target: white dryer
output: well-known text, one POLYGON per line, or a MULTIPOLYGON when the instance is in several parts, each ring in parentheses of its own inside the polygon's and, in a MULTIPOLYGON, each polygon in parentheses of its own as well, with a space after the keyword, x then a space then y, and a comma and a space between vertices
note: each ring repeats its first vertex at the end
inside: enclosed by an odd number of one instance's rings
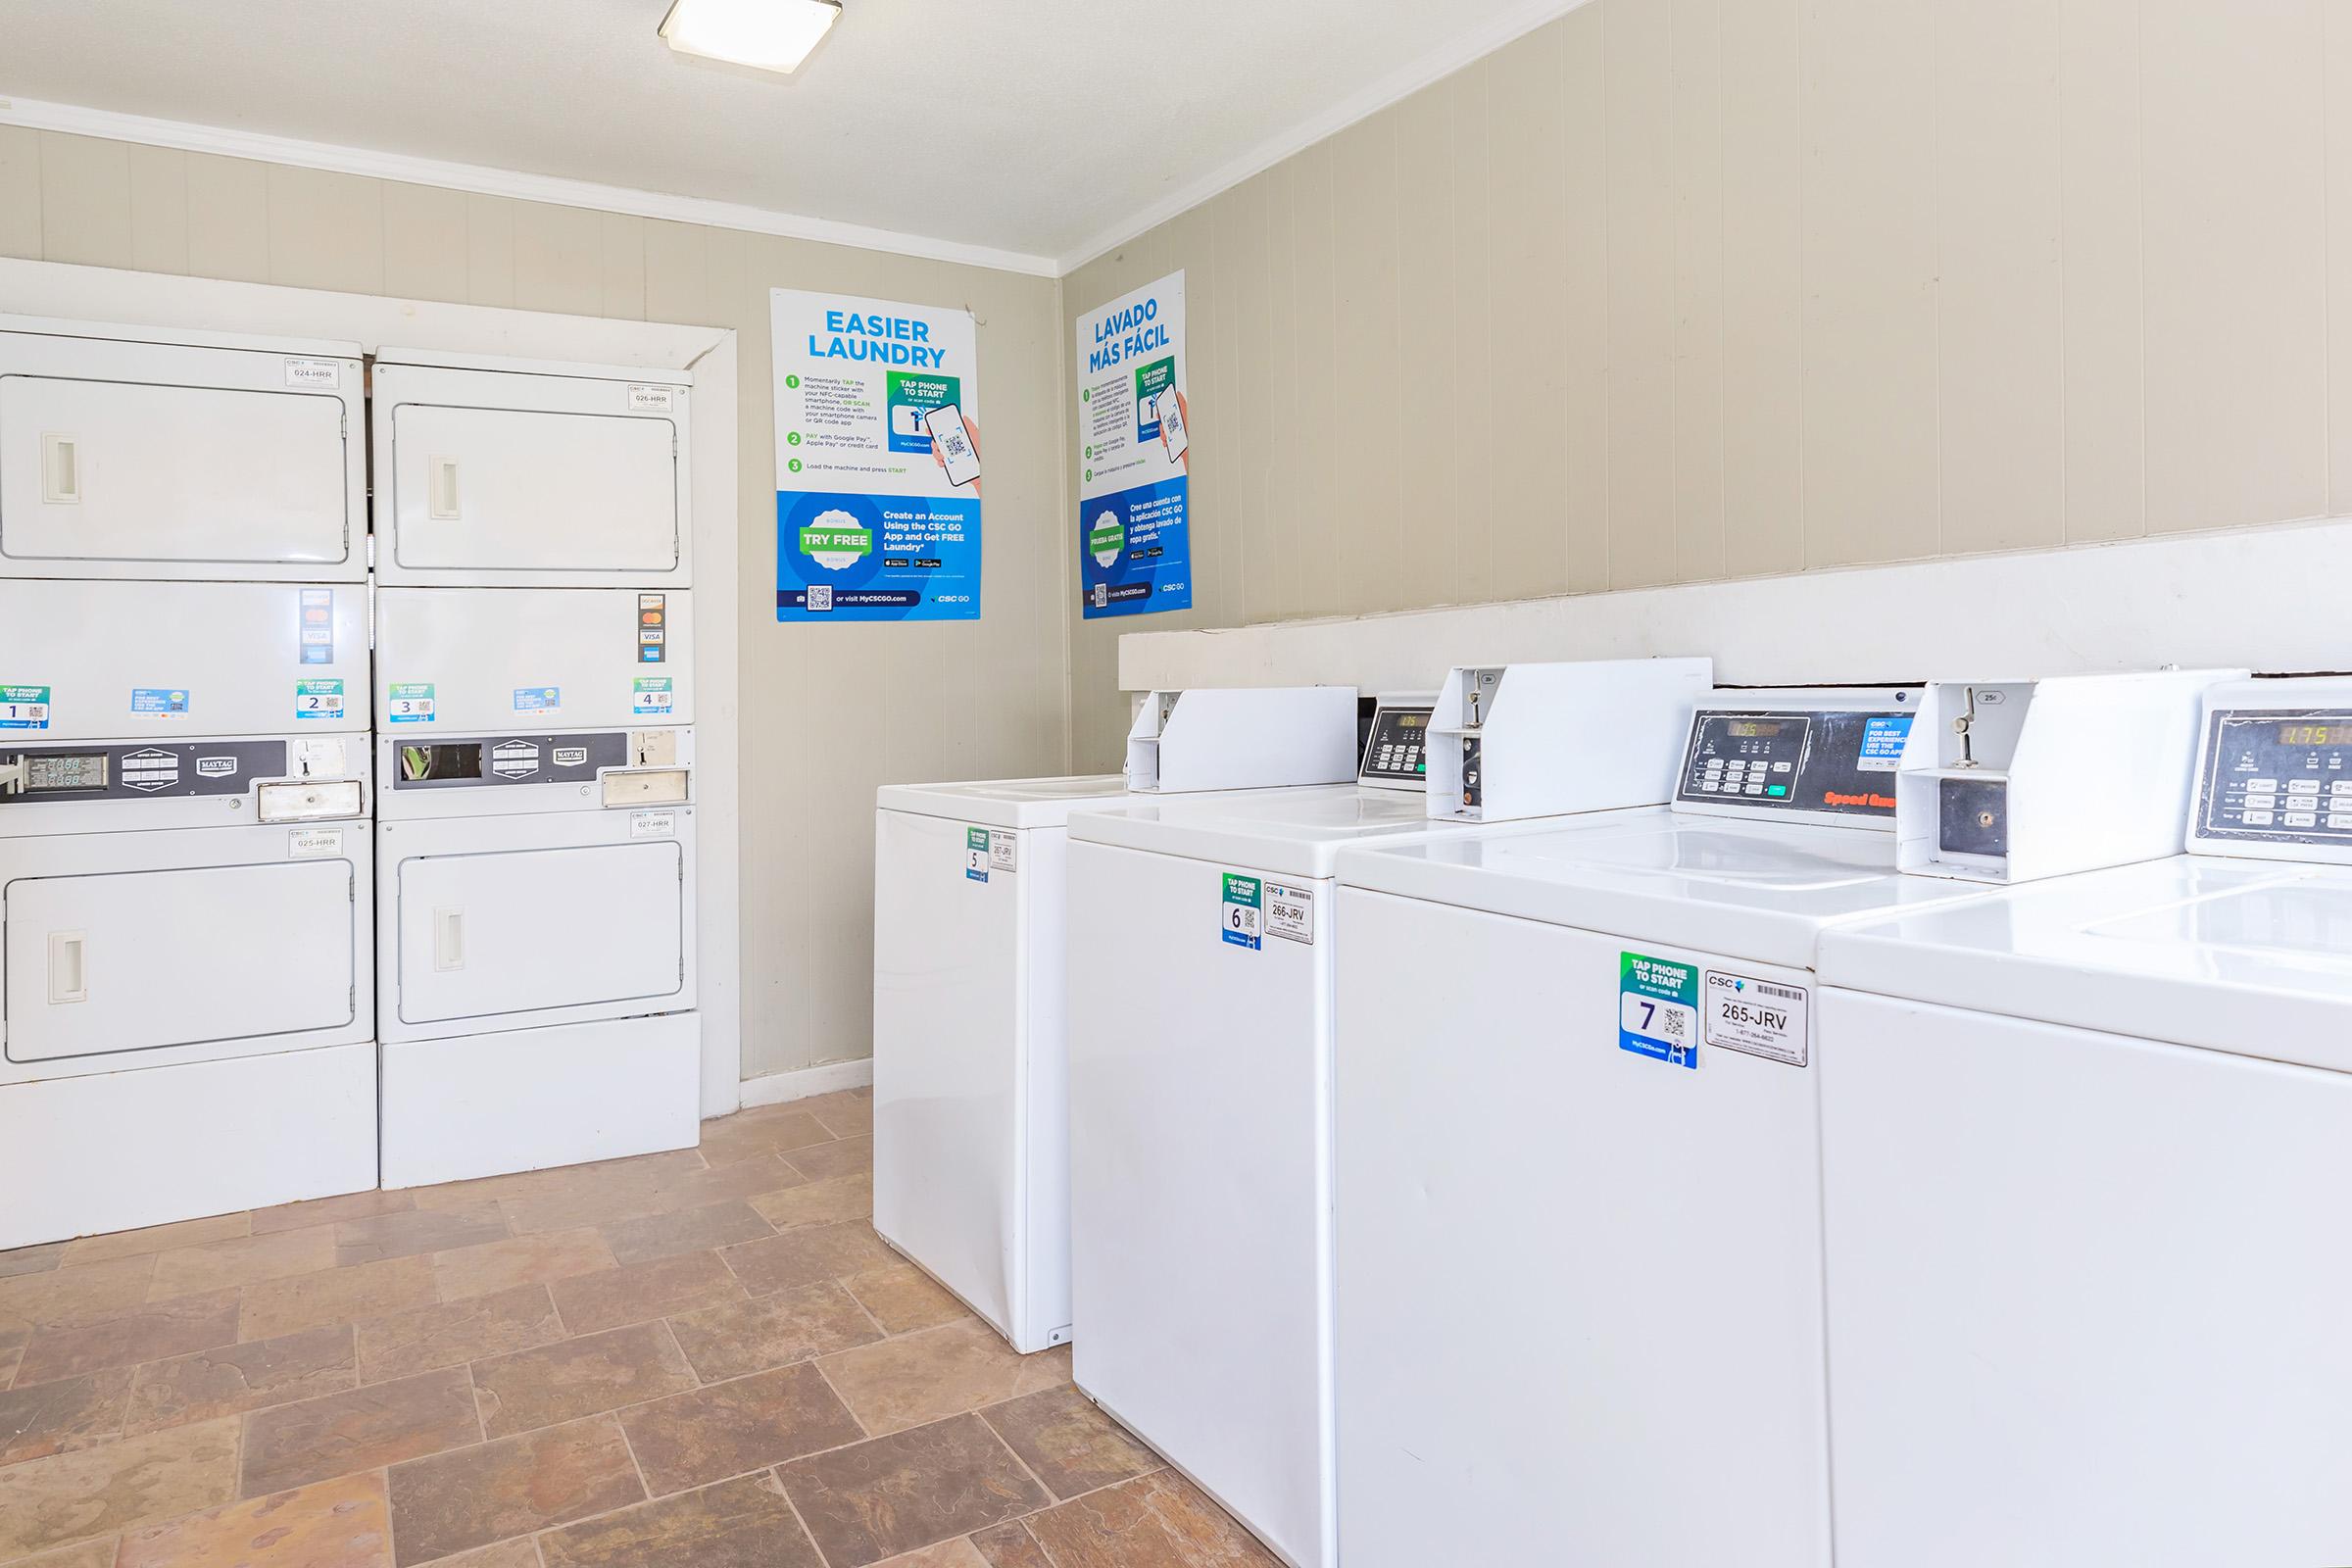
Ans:
POLYGON ((0 1249, 370 1188, 376 1184, 370 858, 365 783, 368 714, 366 591, 358 585, 0 580, 0 656, 13 666, 0 681, 0 1249), (305 642, 322 624, 330 642, 305 642))
POLYGON ((1836 1532, 1843 1568, 2341 1563, 2352 1553, 2352 1339, 2343 1330, 2352 1260, 2341 1239, 2352 1150, 2352 680, 2240 681, 2208 692, 2195 773, 2163 781, 2103 774, 2090 794, 2194 785, 2186 856, 2049 882, 1984 903, 1832 932, 1823 942, 1820 1054, 1836 1532))
POLYGON ((1335 1559, 1331 1110, 1335 960, 1354 940, 1347 916, 1333 909, 1333 860, 1348 846, 1465 832, 1456 809, 1587 812, 1663 801, 1672 783, 1673 744, 1711 678, 1706 660, 1649 660, 1454 670, 1426 727, 1418 710, 1388 713, 1369 739, 1357 787, 1168 799, 1072 814, 1069 825, 1071 1229, 1077 1386, 1226 1506, 1288 1563, 1327 1568, 1335 1559), (1648 742, 1625 758, 1579 757, 1561 740, 1623 730, 1648 742))
POLYGON ((670 592, 671 637, 659 667, 642 663, 640 593, 634 589, 382 588, 377 595, 377 858, 378 1028, 383 1047, 383 1185, 398 1188, 693 1146, 699 1139, 699 1018, 696 1010, 691 596, 670 592))
MULTIPOLYGON (((874 1013, 874 1205, 876 1230, 1027 1354, 1067 1341, 1071 1334, 1065 1011, 1066 823, 1071 810, 1127 802, 1124 776, 1102 776, 885 787, 877 793, 874 1013)), ((1149 790, 1185 791, 1207 779, 1229 789, 1334 782, 1350 775, 1358 698, 1350 688, 1314 687, 1151 693, 1137 710, 1149 790)))

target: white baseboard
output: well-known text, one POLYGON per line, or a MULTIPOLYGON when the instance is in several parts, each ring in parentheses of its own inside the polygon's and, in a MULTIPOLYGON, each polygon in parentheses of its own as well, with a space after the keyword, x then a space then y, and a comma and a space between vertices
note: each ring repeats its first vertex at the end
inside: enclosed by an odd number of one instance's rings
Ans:
POLYGON ((820 1064, 747 1080, 741 1084, 741 1103, 743 1108, 787 1102, 853 1088, 870 1086, 873 1079, 873 1059, 867 1057, 820 1064))

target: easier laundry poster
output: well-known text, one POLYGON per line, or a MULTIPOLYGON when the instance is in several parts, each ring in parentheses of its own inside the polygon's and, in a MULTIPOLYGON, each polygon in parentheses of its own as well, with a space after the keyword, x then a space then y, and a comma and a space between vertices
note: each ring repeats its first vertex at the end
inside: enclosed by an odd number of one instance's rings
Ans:
POLYGON ((1086 618, 1186 609, 1193 605, 1189 530, 1189 428, 1192 416, 1185 368, 1185 273, 1179 271, 1078 318, 1076 333, 1082 612, 1086 618))
POLYGON ((982 543, 981 438, 975 323, 970 313, 800 290, 771 290, 776 465, 777 618, 782 621, 976 619, 981 613, 982 543))

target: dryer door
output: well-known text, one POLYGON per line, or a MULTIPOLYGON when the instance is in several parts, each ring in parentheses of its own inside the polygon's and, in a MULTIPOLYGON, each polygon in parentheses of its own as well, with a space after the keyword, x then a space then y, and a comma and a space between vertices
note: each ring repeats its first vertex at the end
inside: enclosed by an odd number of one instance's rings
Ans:
MULTIPOLYGON (((286 1048, 286 1037, 348 1026, 355 1017, 355 871, 347 860, 323 858, 16 876, 0 887, 0 915, 5 915, 5 1059, 15 1065, 105 1056, 123 1066, 143 1065, 142 1053, 244 1041, 247 1054, 286 1048)), ((118 855, 159 835, 127 834, 106 848, 118 855)), ((285 835, 264 829, 260 835, 277 849, 285 835)))
MULTIPOLYGON (((399 1022, 412 1025, 461 1020, 529 1022, 514 1015, 609 1005, 611 1014, 661 1010, 685 988, 684 847, 672 839, 416 855, 397 865, 399 1022)), ((413 839, 430 828, 403 828, 413 839)))

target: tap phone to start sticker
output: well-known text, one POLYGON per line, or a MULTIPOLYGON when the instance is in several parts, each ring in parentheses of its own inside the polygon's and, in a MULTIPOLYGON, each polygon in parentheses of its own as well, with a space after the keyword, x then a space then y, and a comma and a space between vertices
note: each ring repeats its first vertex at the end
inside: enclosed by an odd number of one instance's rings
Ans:
POLYGON ((980 460, 970 441, 958 405, 951 403, 930 410, 924 416, 925 427, 934 441, 952 484, 960 486, 980 478, 980 460))
POLYGON ((1188 439, 1177 390, 1171 386, 1158 395, 1155 402, 1161 440, 1171 463, 1181 459, 1188 449, 1188 439))

